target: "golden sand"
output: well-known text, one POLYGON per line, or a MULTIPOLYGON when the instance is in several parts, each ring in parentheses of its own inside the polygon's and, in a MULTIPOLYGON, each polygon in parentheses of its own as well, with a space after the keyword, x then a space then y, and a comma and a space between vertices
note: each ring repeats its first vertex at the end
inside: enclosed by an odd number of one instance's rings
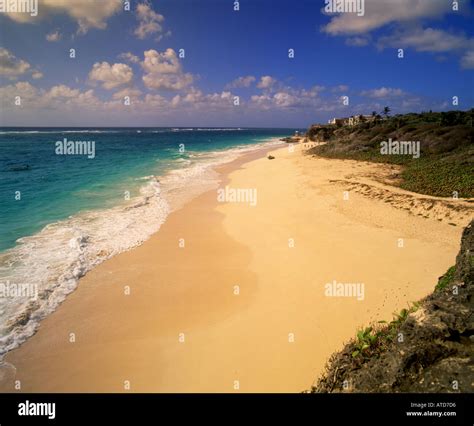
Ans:
MULTIPOLYGON (((457 227, 428 214, 424 217, 410 210, 416 196, 380 183, 390 170, 384 165, 303 157, 300 144, 292 153, 288 146, 272 152, 275 160, 268 160, 265 154, 232 163, 220 170, 224 177, 221 187, 257 189, 257 203, 218 203, 215 190, 205 193, 170 215, 158 233, 141 246, 104 262, 80 280, 79 286, 55 312, 43 321, 38 332, 23 345, 6 356, 6 361, 14 365, 22 391, 53 392, 299 392, 309 387, 321 372, 329 356, 355 334, 358 328, 381 319, 390 320, 393 313, 431 292, 438 278, 455 260, 463 225, 470 217, 456 216, 457 227), (325 294, 326 283, 364 284, 364 297, 330 297, 325 294), (362 183, 374 189, 373 195, 356 189, 362 183), (395 202, 389 198, 398 195, 408 199, 395 202)), ((1 391, 13 391, 13 381, 2 383, 1 391)))

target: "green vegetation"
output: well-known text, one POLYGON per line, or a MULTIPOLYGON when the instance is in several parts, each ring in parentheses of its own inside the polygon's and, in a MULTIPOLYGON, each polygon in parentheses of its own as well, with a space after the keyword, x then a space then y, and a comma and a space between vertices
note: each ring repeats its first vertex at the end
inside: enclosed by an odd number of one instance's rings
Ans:
POLYGON ((456 270, 456 266, 455 265, 451 267, 450 267, 445 274, 441 277, 440 278, 435 288, 435 291, 440 291, 444 289, 454 281, 455 277, 456 270))
POLYGON ((420 305, 418 302, 414 302, 408 309, 403 309, 398 313, 393 313, 394 319, 388 323, 387 321, 378 321, 379 325, 374 327, 372 326, 358 331, 353 347, 352 356, 354 359, 361 355, 367 357, 379 354, 387 348, 388 343, 392 341, 397 336, 397 332, 410 313, 416 312, 420 305))
POLYGON ((396 164, 402 166, 402 171, 399 177, 401 188, 415 192, 437 196, 452 197, 456 192, 459 197, 466 198, 474 197, 474 130, 473 126, 474 116, 474 108, 468 111, 432 112, 418 114, 414 113, 389 117, 390 108, 386 107, 382 113, 386 117, 382 119, 375 111, 374 121, 362 122, 355 126, 346 126, 338 127, 333 125, 311 126, 307 133, 308 138, 315 141, 322 141, 327 143, 311 149, 309 153, 325 157, 396 164), (392 141, 420 141, 420 158, 415 158, 411 155, 383 155, 380 148, 383 141, 388 141, 391 137, 392 141))

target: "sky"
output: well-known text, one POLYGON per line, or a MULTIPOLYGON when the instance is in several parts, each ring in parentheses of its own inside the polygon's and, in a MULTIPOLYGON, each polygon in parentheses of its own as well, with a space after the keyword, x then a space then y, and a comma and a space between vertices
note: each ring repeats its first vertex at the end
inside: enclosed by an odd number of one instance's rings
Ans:
POLYGON ((467 109, 474 107, 474 6, 469 0, 357 0, 363 8, 356 14, 340 1, 342 9, 327 9, 338 4, 320 0, 38 0, 38 14, 2 11, 0 2, 0 126, 118 126, 307 127, 313 123, 325 123, 330 118, 378 112, 388 105, 394 113, 467 109))

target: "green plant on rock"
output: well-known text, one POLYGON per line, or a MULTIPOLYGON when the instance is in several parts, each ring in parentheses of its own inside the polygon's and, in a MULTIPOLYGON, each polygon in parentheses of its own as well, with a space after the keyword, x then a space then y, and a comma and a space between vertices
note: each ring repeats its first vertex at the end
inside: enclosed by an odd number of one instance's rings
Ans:
POLYGON ((373 327, 368 327, 361 330, 357 333, 356 343, 355 344, 356 350, 352 352, 352 357, 356 357, 361 354, 362 354, 375 345, 379 336, 379 333, 373 332, 373 327))

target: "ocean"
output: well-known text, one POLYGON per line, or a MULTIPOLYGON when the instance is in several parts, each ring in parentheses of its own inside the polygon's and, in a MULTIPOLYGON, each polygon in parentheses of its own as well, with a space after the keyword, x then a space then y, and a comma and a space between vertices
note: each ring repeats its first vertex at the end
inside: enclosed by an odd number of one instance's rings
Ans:
POLYGON ((42 318, 55 310, 68 294, 76 288, 78 279, 95 266, 114 255, 141 244, 160 228, 169 213, 196 195, 218 186, 218 175, 213 168, 237 158, 243 153, 264 147, 279 144, 279 138, 293 134, 296 129, 189 128, 0 128, 0 356, 19 345, 35 332, 42 318), (71 149, 63 151, 57 147, 68 144, 71 149), (90 150, 80 150, 81 146, 90 150))

